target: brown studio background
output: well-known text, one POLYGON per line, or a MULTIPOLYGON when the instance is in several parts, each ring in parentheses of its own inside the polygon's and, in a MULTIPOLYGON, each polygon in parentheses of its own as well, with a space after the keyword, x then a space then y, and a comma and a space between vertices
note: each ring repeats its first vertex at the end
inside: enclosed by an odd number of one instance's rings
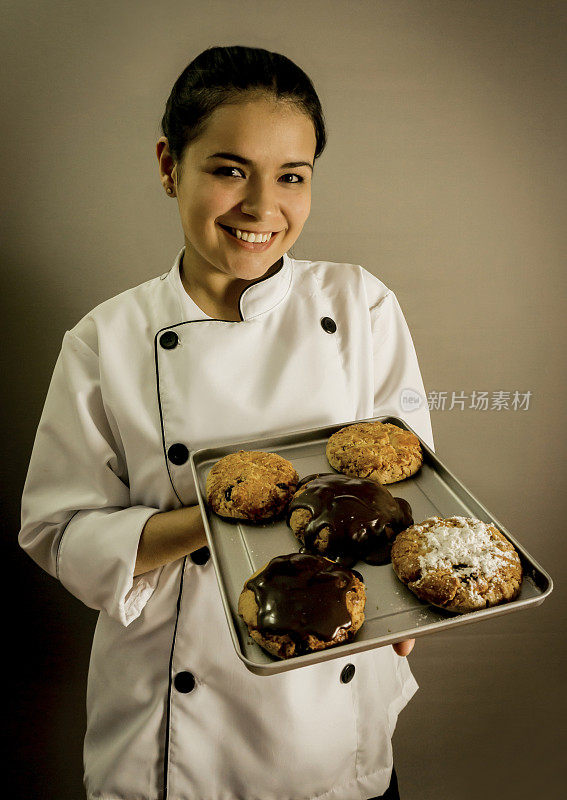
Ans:
POLYGON ((9 724, 6 765, 14 798, 81 798, 85 681, 95 615, 36 567, 16 545, 20 496, 35 431, 63 333, 99 302, 168 269, 183 241, 176 210, 160 188, 154 149, 164 102, 179 71, 203 48, 217 44, 246 44, 284 52, 308 72, 320 95, 328 122, 329 145, 316 167, 312 213, 292 255, 364 264, 397 293, 413 334, 427 391, 448 391, 447 408, 431 413, 438 455, 553 576, 556 590, 541 607, 419 640, 409 660, 421 688, 400 718, 393 743, 403 800, 559 797, 565 647, 562 635, 565 569, 560 497, 564 483, 564 410, 565 184, 565 3, 486 0, 258 2, 82 2, 21 0, 3 6, 1 46, 4 60, 3 233, 1 239, 4 398, 4 569, 11 587, 4 597, 9 724), (449 410, 452 392, 532 392, 525 410, 449 410))

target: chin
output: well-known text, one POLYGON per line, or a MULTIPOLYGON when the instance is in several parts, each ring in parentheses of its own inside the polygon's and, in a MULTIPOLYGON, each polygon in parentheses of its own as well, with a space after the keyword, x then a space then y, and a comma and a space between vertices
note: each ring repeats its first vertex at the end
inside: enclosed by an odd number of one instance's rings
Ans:
POLYGON ((280 261, 283 254, 279 255, 275 254, 271 255, 267 262, 263 264, 261 263, 250 264, 231 268, 227 265, 229 267, 228 272, 236 278, 244 280, 252 280, 260 278, 275 264, 280 261))

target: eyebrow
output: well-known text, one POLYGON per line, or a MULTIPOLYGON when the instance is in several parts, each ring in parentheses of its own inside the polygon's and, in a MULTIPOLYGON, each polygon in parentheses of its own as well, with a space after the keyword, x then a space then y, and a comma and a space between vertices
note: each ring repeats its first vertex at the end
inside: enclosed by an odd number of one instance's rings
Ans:
MULTIPOLYGON (((250 165, 252 161, 236 154, 227 152, 217 152, 207 157, 207 159, 218 158, 222 158, 246 165, 250 165)), ((313 172, 313 165, 307 161, 298 161, 294 162, 289 162, 282 164, 280 168, 296 168, 302 166, 308 166, 313 172)))

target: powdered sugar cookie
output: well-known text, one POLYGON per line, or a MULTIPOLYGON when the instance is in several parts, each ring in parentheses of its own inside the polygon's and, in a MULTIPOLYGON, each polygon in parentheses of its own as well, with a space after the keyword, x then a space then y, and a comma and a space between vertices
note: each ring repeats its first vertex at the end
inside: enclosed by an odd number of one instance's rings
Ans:
POLYGON ((394 542, 391 553, 392 565, 396 574, 418 598, 427 602, 455 612, 463 613, 495 605, 515 599, 519 595, 522 578, 522 568, 518 554, 513 546, 494 525, 471 518, 456 516, 444 519, 434 516, 401 532, 394 542))

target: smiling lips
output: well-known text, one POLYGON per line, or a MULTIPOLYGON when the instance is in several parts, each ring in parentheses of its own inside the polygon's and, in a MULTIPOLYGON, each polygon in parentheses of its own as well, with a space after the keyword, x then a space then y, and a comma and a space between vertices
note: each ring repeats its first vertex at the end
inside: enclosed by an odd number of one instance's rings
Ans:
POLYGON ((230 232, 234 236, 245 241, 254 242, 267 242, 271 237, 273 232, 259 232, 249 231, 228 226, 221 224, 221 227, 230 232))
POLYGON ((221 228, 230 236, 233 241, 238 242, 238 244, 246 249, 257 251, 267 249, 271 243, 273 236, 279 232, 254 232, 235 228, 218 223, 221 228))

